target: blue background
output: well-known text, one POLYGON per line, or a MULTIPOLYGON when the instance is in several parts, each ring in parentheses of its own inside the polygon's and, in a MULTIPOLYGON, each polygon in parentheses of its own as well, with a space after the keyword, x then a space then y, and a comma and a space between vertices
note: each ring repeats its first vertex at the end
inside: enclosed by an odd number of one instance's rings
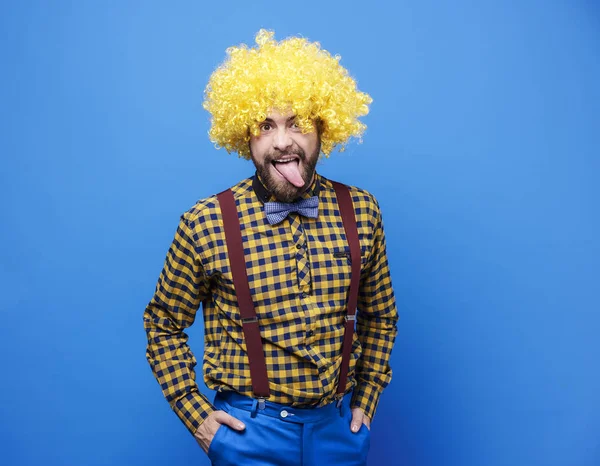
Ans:
MULTIPOLYGON (((370 464, 445 466, 590 466, 600 464, 599 282, 600 8, 594 1, 456 2, 179 2, 3 1, 0 7, 1 278, 0 462, 4 465, 206 465, 205 456, 165 401, 145 359, 142 313, 151 296, 180 215, 197 200, 226 188, 254 172, 251 163, 213 148, 207 137, 209 118, 201 106, 203 89, 212 70, 224 59, 227 46, 251 42, 260 26, 275 30, 277 39, 300 33, 338 55, 365 91, 374 97, 363 142, 322 162, 317 169, 327 177, 371 190, 382 204, 390 260, 400 316, 398 339, 391 359, 395 377, 382 398, 373 426, 370 464)), ((202 354, 201 319, 191 331, 191 348, 202 354)))

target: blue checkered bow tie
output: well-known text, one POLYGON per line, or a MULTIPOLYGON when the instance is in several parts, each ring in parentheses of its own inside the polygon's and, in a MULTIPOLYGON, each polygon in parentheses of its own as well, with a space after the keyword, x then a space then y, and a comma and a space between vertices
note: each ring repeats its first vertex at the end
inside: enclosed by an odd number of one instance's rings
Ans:
POLYGON ((317 196, 311 196, 313 197, 298 200, 292 203, 274 202, 267 202, 264 204, 267 220, 272 225, 277 224, 284 220, 290 212, 297 212, 301 215, 312 218, 317 218, 318 212, 318 205, 319 201, 317 196))

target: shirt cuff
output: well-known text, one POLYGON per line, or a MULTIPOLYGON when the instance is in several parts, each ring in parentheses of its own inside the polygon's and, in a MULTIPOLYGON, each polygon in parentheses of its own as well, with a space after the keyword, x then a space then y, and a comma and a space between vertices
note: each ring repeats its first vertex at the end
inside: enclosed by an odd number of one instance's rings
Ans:
POLYGON ((199 392, 195 391, 188 394, 175 402, 172 408, 191 433, 194 434, 198 428, 202 423, 215 409, 205 396, 199 392))
POLYGON ((362 382, 357 385, 354 390, 351 402, 351 407, 353 408, 357 407, 362 409, 372 422, 379 400, 381 392, 375 387, 369 384, 362 382))

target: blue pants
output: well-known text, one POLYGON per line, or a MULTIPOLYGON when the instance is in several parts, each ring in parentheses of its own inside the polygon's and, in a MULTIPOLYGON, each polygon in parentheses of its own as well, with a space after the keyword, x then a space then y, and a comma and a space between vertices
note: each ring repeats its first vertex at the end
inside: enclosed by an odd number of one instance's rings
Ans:
POLYGON ((209 447, 208 454, 213 466, 238 466, 242 465, 263 466, 365 466, 370 443, 370 430, 363 424, 357 433, 350 432, 351 416, 350 406, 351 392, 344 397, 340 408, 336 407, 336 402, 317 408, 292 408, 288 406, 265 401, 264 409, 258 409, 254 399, 232 392, 218 392, 215 397, 214 404, 216 408, 224 411, 243 422, 246 427, 241 433, 225 425, 219 427, 209 447), (256 414, 252 416, 253 407, 256 414))

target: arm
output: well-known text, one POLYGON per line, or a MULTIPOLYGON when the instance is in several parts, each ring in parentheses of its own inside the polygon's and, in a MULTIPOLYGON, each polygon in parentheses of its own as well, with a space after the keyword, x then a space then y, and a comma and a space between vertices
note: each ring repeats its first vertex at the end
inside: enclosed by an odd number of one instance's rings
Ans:
POLYGON ((362 355, 357 362, 356 371, 357 386, 354 391, 352 402, 352 407, 361 408, 371 421, 376 410, 381 392, 390 382, 392 373, 389 362, 397 331, 396 325, 398 317, 392 285, 386 251, 386 244, 381 215, 378 203, 374 200, 375 210, 373 247, 369 259, 362 272, 358 298, 357 335, 362 347, 362 355))
POLYGON ((173 242, 170 247, 152 299, 145 309, 143 318, 148 340, 146 356, 156 378, 160 385, 164 395, 171 407, 190 431, 194 433, 202 422, 213 412, 214 408, 204 395, 199 392, 195 379, 195 370, 196 360, 187 343, 188 337, 184 330, 193 324, 200 303, 208 294, 209 285, 193 239, 193 232, 182 214, 173 242))

